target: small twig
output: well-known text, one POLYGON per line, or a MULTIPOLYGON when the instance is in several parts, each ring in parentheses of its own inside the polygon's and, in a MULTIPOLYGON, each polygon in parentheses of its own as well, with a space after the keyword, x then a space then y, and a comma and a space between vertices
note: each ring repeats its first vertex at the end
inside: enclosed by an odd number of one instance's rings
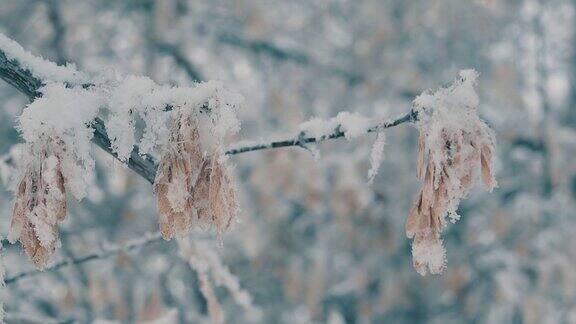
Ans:
POLYGON ((172 57, 176 64, 182 68, 186 73, 191 81, 195 82, 199 82, 203 80, 201 73, 198 70, 186 57, 177 46, 167 43, 157 41, 155 45, 159 52, 167 54, 172 57))
MULTIPOLYGON (((320 137, 302 136, 302 133, 295 137, 287 139, 283 139, 269 142, 263 142, 241 146, 233 146, 226 151, 225 154, 232 155, 266 149, 295 146, 302 146, 308 143, 315 143, 330 139, 334 139, 344 137, 345 133, 338 126, 332 133, 320 137)), ((368 129, 367 128, 367 133, 378 132, 385 129, 397 126, 404 123, 417 121, 417 113, 411 109, 411 111, 394 119, 389 120, 378 124, 368 129)))
POLYGON ((43 324, 69 324, 77 322, 73 319, 58 319, 42 317, 38 317, 26 314, 6 313, 4 318, 7 322, 14 323, 25 323, 36 324, 34 323, 43 324))
POLYGON ((221 33, 215 37, 218 41, 224 44, 242 49, 251 51, 257 54, 263 54, 277 60, 293 62, 299 65, 316 67, 320 70, 347 80, 350 85, 354 85, 364 81, 364 76, 358 73, 351 72, 338 67, 322 64, 306 53, 294 50, 285 49, 265 40, 255 40, 243 38, 239 35, 230 33, 221 33))
POLYGON ((62 268, 71 265, 78 265, 89 261, 103 259, 121 253, 125 253, 147 245, 162 240, 161 233, 157 232, 151 234, 145 235, 144 238, 140 238, 132 240, 125 244, 120 246, 112 246, 104 248, 99 252, 93 252, 84 256, 67 258, 45 269, 41 270, 36 269, 22 272, 6 278, 4 281, 6 285, 8 285, 18 281, 21 279, 35 276, 62 268))

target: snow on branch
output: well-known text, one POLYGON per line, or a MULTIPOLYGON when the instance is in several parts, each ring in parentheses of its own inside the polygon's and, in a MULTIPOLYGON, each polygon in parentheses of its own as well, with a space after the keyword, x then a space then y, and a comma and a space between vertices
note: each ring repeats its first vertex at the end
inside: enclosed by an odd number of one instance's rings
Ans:
MULTIPOLYGON (((0 77, 8 83, 24 94, 32 101, 37 98, 43 96, 39 89, 48 82, 52 82, 60 80, 67 84, 75 84, 79 81, 84 80, 85 76, 77 73, 71 66, 61 67, 49 61, 36 57, 23 49, 20 45, 0 33, 0 77), (55 80, 49 79, 47 77, 55 77, 55 80)), ((126 163, 128 167, 143 177, 151 183, 154 181, 156 164, 151 156, 140 154, 137 147, 131 152, 129 160, 126 163)), ((97 117, 90 123, 90 127, 94 130, 92 141, 108 153, 116 157, 117 155, 112 149, 110 137, 109 139, 104 122, 101 118, 97 117)), ((91 83, 82 83, 82 87, 89 88, 91 83)))
POLYGON ((276 137, 277 139, 271 141, 267 140, 256 142, 240 142, 230 147, 224 154, 234 155, 253 151, 283 147, 300 146, 311 143, 315 143, 330 139, 335 139, 345 137, 351 138, 356 137, 361 134, 366 134, 375 132, 379 132, 385 129, 394 127, 409 122, 416 122, 418 114, 414 110, 395 118, 384 121, 370 120, 362 119, 362 126, 358 128, 353 128, 349 130, 337 121, 342 120, 344 124, 350 126, 354 125, 340 116, 329 120, 324 120, 314 119, 300 125, 300 132, 296 135, 281 137, 276 137))
POLYGON ((94 162, 88 142, 93 139, 107 151, 142 174, 153 184, 158 200, 161 230, 165 239, 187 233, 194 225, 214 225, 220 234, 231 224, 236 214, 237 206, 235 188, 223 152, 223 138, 240 130, 235 114, 236 108, 244 99, 226 90, 219 82, 198 83, 190 87, 159 86, 146 77, 101 78, 96 83, 80 83, 84 78, 71 67, 61 67, 25 52, 18 44, 2 36, 0 43, 4 59, 2 78, 9 80, 33 100, 18 119, 18 127, 25 141, 24 160, 28 161, 23 167, 20 183, 16 192, 16 202, 11 223, 10 241, 19 240, 30 258, 39 269, 45 267, 58 245, 58 224, 66 215, 66 188, 78 199, 82 199, 91 180, 94 162), (136 117, 145 122, 144 132, 141 138, 136 138, 134 126, 136 117), (161 160, 158 165, 145 153, 160 153, 161 160), (109 121, 105 124, 96 117, 103 114, 109 121), (15 74, 28 82, 12 81, 15 74))
POLYGON ((52 62, 41 57, 36 56, 27 51, 19 44, 0 33, 0 49, 2 53, 0 55, 6 57, 2 60, 17 62, 22 68, 31 72, 36 77, 43 81, 60 82, 68 83, 76 85, 84 84, 89 82, 89 77, 85 74, 77 70, 73 64, 64 66, 60 66, 52 62))
MULTIPOLYGON (((33 100, 43 94, 39 90, 46 81, 35 75, 35 70, 29 70, 20 63, 15 54, 8 59, 4 48, 0 42, 0 77, 33 100)), ((305 134, 298 134, 294 136, 275 137, 271 140, 253 142, 243 141, 229 147, 224 153, 229 156, 259 150, 295 146, 300 146, 304 144, 320 142, 329 139, 334 139, 346 136, 345 132, 337 127, 330 132, 317 137, 305 134)), ((139 146, 134 146, 133 150, 129 153, 129 157, 125 162, 127 166, 148 181, 153 184, 156 174, 157 163, 151 155, 141 154, 139 146)), ((92 141, 108 153, 118 158, 118 154, 112 148, 112 142, 108 134, 107 128, 101 118, 96 117, 89 126, 94 129, 92 141)), ((403 115, 391 120, 379 123, 375 122, 375 125, 367 129, 366 132, 376 132, 387 128, 394 127, 407 122, 413 122, 417 119, 417 115, 413 110, 403 115)), ((33 56, 18 45, 16 46, 27 54, 19 53, 26 57, 33 56)), ((38 58, 49 65, 59 67, 51 62, 38 58)), ((87 89, 93 85, 86 83, 82 86, 87 89)), ((60 78, 67 73, 59 73, 60 78)), ((15 41, 7 40, 11 43, 15 41)), ((36 67, 33 64, 29 66, 36 67)))

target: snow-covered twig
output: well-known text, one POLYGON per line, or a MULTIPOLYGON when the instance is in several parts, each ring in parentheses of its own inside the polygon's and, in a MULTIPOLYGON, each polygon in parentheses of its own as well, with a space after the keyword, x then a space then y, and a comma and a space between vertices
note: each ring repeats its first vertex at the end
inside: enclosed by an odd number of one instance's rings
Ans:
POLYGON ((159 232, 148 234, 143 237, 128 241, 128 242, 122 245, 112 245, 104 248, 98 252, 93 252, 80 257, 66 258, 64 260, 57 262, 43 270, 37 270, 37 269, 21 272, 5 279, 5 284, 8 285, 18 281, 24 278, 36 276, 46 272, 48 272, 62 268, 67 266, 81 264, 89 261, 103 259, 122 253, 125 253, 158 241, 162 239, 159 232))
MULTIPOLYGON (((248 144, 237 144, 230 147, 226 152, 227 155, 232 155, 266 149, 295 146, 300 146, 304 144, 320 142, 325 140, 341 138, 346 136, 346 132, 338 124, 331 132, 318 136, 308 136, 304 133, 297 136, 292 136, 288 138, 280 139, 272 141, 265 141, 248 144)), ((411 111, 396 118, 379 123, 366 129, 366 134, 397 126, 404 123, 417 121, 417 114, 415 111, 411 111)))

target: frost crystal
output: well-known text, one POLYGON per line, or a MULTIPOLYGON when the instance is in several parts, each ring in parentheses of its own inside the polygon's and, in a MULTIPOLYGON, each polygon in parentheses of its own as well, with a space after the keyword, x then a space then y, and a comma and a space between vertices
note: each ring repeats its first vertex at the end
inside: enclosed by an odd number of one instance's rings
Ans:
POLYGON ((439 235, 446 224, 445 218, 448 214, 453 221, 459 218, 456 213, 460 200, 468 195, 469 191, 476 181, 479 169, 486 188, 491 191, 496 185, 493 173, 494 136, 489 128, 477 115, 478 99, 474 89, 478 74, 473 70, 460 71, 460 77, 450 87, 441 89, 433 93, 427 92, 417 97, 414 101, 415 110, 418 114, 417 126, 420 132, 417 162, 417 177, 423 181, 423 185, 413 205, 406 223, 406 233, 409 238, 413 238, 413 263, 419 273, 425 275, 428 269, 433 275, 443 272, 445 261, 445 252, 439 235))
POLYGON ((384 148, 386 140, 385 134, 383 132, 379 132, 375 141, 372 147, 370 155, 370 164, 371 166, 368 172, 368 183, 371 184, 378 172, 381 163, 384 158, 384 148))
POLYGON ((235 115, 234 109, 242 103, 243 98, 226 90, 220 82, 213 81, 200 83, 190 87, 175 87, 158 85, 148 78, 144 77, 129 76, 117 84, 111 91, 111 98, 109 103, 110 117, 106 124, 106 128, 111 138, 113 150, 117 153, 120 160, 127 160, 135 144, 139 144, 140 154, 151 153, 155 148, 166 147, 171 136, 172 120, 182 114, 194 117, 198 122, 198 135, 204 151, 213 151, 225 135, 237 132, 239 128, 239 123, 235 115), (134 131, 134 125, 136 118, 141 118, 145 123, 144 133, 141 139, 137 140, 134 131))

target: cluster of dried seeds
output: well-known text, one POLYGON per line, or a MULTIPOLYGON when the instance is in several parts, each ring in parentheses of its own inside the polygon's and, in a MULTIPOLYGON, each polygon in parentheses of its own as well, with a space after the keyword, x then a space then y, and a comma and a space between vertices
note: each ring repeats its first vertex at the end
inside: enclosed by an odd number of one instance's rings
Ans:
POLYGON ((20 241, 27 255, 37 268, 44 268, 60 243, 59 240, 58 223, 64 220, 66 216, 66 198, 65 179, 63 175, 60 153, 62 152, 62 143, 57 140, 51 139, 47 145, 42 148, 39 161, 30 161, 25 170, 17 189, 10 229, 9 238, 10 242, 20 241))
POLYGON ((472 89, 477 73, 461 74, 461 78, 451 87, 443 89, 432 95, 425 94, 422 101, 436 106, 429 110, 423 109, 418 98, 416 102, 420 109, 418 127, 420 132, 417 159, 417 177, 424 182, 410 211, 405 228, 407 237, 413 239, 412 250, 414 268, 424 276, 428 270, 433 274, 440 274, 445 267, 446 261, 445 251, 440 236, 441 231, 446 225, 446 215, 454 222, 459 219, 457 211, 460 200, 466 197, 480 174, 487 190, 491 191, 497 185, 494 176, 493 168, 494 140, 492 132, 485 122, 480 119, 476 113, 477 99, 472 89))
POLYGON ((160 231, 164 239, 168 240, 176 236, 188 233, 193 226, 207 227, 214 226, 219 236, 229 228, 238 210, 237 194, 231 176, 230 170, 220 149, 207 153, 203 151, 199 139, 197 123, 194 117, 180 115, 175 122, 166 152, 161 159, 154 184, 159 214, 160 231))

